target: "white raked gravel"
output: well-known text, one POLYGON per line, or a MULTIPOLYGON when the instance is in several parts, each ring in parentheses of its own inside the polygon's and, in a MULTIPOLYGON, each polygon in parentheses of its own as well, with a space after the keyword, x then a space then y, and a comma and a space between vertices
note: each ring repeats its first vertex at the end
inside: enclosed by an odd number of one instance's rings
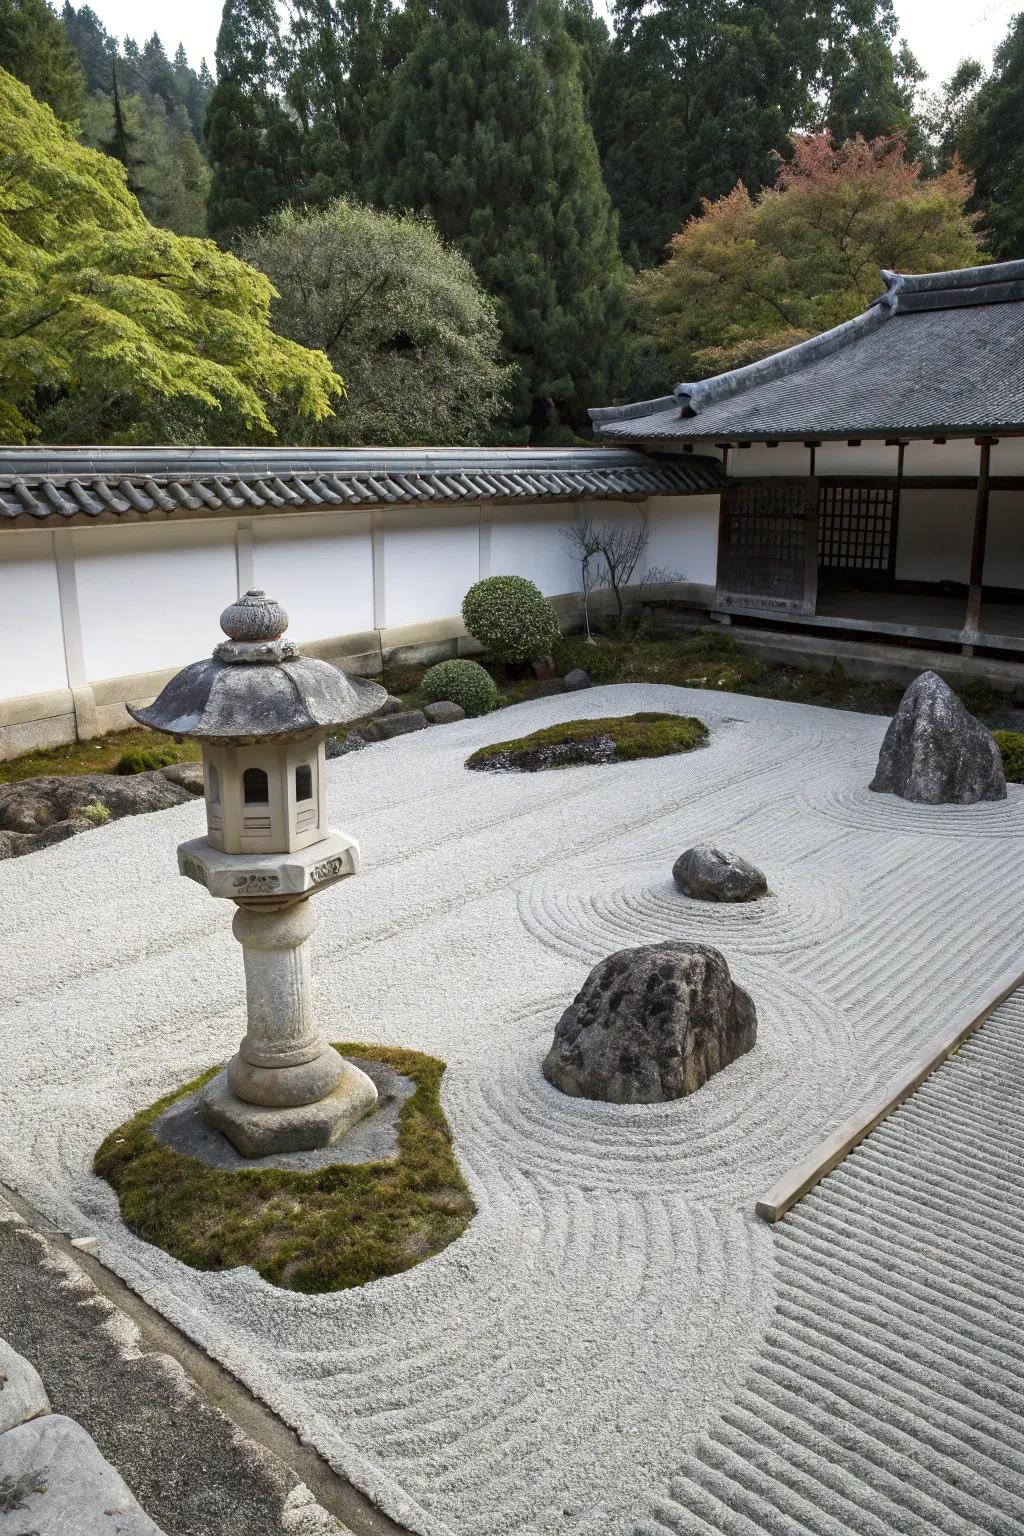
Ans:
MULTIPOLYGON (((314 969, 329 1037, 408 1045, 446 1058, 445 1105, 480 1212, 463 1238, 431 1262, 360 1290, 311 1298, 276 1290, 249 1271, 195 1273, 125 1232, 111 1191, 89 1171, 94 1150, 112 1126, 233 1050, 243 1030, 241 954, 230 932, 231 907, 175 874, 175 844, 202 831, 201 805, 115 823, 0 868, 0 1175, 72 1235, 96 1235, 98 1256, 247 1383, 389 1513, 425 1536, 616 1536, 666 1529, 750 1533, 759 1528, 718 1493, 682 1498, 680 1479, 709 1432, 760 1376, 787 1274, 800 1252, 753 1218, 753 1198, 875 1090, 1023 952, 1024 796, 1013 787, 1007 803, 931 810, 867 792, 885 721, 737 696, 627 685, 558 697, 395 740, 330 765, 331 821, 361 840, 365 874, 319 896, 314 969), (614 1107, 563 1098, 538 1071, 556 1019, 597 959, 617 948, 673 936, 717 943, 759 1007, 758 1047, 692 1098, 670 1106, 614 1107), (564 719, 646 709, 697 714, 713 728, 710 747, 683 757, 526 776, 466 773, 462 763, 474 747, 564 719), (720 842, 764 868, 774 896, 744 909, 707 907, 682 898, 670 883, 673 858, 696 840, 720 842)), ((860 1527, 839 1508, 819 1527, 830 1536, 860 1527)), ((913 1482, 916 1458, 895 1454, 898 1473, 913 1482)))

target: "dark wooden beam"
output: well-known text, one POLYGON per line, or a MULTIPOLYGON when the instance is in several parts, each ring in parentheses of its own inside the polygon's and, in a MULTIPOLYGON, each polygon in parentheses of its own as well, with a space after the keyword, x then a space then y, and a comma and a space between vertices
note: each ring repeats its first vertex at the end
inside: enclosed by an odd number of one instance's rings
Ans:
POLYGON ((992 438, 979 439, 980 454, 969 582, 969 592, 963 632, 963 640, 968 644, 976 640, 980 627, 983 577, 987 534, 987 527, 990 491, 990 465, 992 438))

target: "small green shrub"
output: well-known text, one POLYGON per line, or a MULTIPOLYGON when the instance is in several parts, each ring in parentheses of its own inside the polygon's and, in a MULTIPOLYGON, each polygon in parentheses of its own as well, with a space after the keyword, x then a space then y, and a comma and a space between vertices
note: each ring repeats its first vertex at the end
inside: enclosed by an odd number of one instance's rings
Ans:
POLYGON ((122 775, 129 775, 159 769, 181 761, 182 753, 179 748, 170 745, 152 748, 134 749, 124 754, 115 765, 115 773, 122 775))
POLYGON ((557 614, 535 584, 519 576, 506 575, 486 578, 470 587, 462 603, 462 616, 468 632, 480 642, 495 660, 506 663, 518 663, 549 655, 560 632, 557 614))
POLYGON ((102 825, 111 819, 111 811, 105 804, 99 801, 95 801, 83 807, 80 814, 96 826, 102 825))
POLYGON ((488 672, 479 663, 466 659, 454 659, 436 664, 427 670, 422 679, 421 692, 427 702, 447 701, 458 705, 470 716, 478 716, 488 713, 499 705, 498 687, 488 672))
POLYGON ((1007 730, 996 730, 993 734, 1001 755, 1004 774, 1007 781, 1014 783, 1024 783, 1024 733, 1007 730))

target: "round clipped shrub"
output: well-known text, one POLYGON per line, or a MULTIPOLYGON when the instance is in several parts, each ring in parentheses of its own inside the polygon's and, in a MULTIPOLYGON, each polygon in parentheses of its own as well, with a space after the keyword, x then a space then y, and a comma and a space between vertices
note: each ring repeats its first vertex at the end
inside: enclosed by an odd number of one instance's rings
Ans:
POLYGON ((422 678, 421 692, 429 703, 445 701, 459 705, 468 716, 480 716, 496 708, 499 702, 498 689, 492 677, 479 663, 466 659, 454 659, 439 663, 429 668, 422 678))
POLYGON ((560 631, 556 612, 533 582, 515 575, 487 577, 470 587, 462 603, 462 617, 468 631, 496 660, 506 663, 518 663, 549 655, 560 631))

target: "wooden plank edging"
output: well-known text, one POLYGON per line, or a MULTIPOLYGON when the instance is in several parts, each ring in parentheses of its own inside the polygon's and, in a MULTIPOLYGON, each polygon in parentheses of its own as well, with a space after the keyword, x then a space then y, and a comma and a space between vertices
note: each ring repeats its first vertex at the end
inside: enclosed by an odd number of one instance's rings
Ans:
POLYGON ((776 1223, 876 1127, 913 1094, 916 1089, 976 1031, 1005 1000, 1024 984, 1024 971, 1015 970, 1002 973, 982 1003, 956 1021, 927 1056, 914 1062, 876 1098, 843 1124, 771 1187, 755 1204, 756 1214, 769 1224, 776 1223))

